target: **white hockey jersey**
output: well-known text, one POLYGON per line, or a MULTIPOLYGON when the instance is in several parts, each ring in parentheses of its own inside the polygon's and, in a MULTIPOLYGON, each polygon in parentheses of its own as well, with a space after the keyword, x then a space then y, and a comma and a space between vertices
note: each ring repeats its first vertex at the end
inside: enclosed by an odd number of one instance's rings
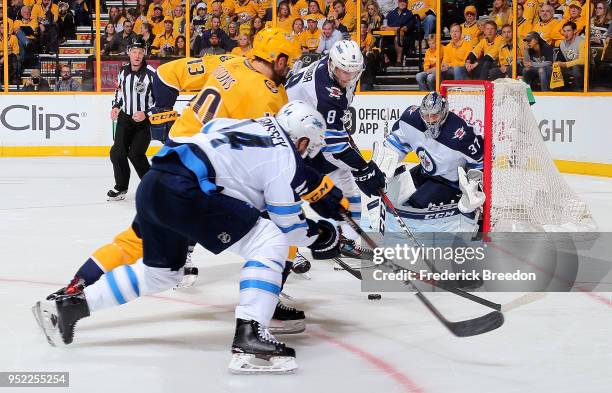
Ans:
POLYGON ((385 141, 385 146, 390 147, 397 151, 401 161, 410 151, 415 151, 425 175, 440 177, 451 183, 458 183, 457 167, 483 169, 483 139, 481 135, 476 135, 472 126, 468 124, 453 112, 449 112, 448 116, 442 127, 440 134, 436 139, 426 137, 424 133, 426 126, 421 118, 418 106, 410 106, 401 116, 392 127, 392 131, 385 141))
POLYGON ((313 243, 317 236, 309 236, 308 225, 301 207, 300 195, 307 191, 306 172, 304 163, 289 138, 272 116, 251 120, 215 119, 205 124, 200 133, 192 137, 175 137, 171 145, 164 146, 156 156, 163 156, 173 152, 178 154, 184 166, 197 176, 202 190, 208 194, 217 191, 248 203, 261 211, 267 211, 271 219, 288 238, 290 243, 299 246, 307 246, 313 243))

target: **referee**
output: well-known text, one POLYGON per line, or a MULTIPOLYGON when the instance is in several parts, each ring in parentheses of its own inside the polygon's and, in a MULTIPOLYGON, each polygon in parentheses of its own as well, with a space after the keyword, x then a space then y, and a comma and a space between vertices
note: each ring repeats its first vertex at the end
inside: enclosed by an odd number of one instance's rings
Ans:
POLYGON ((151 140, 149 116, 151 108, 155 106, 152 88, 155 69, 146 63, 145 57, 145 42, 140 38, 134 38, 127 48, 129 63, 122 67, 118 77, 118 83, 111 113, 111 119, 117 122, 113 145, 110 151, 110 158, 113 166, 115 185, 107 194, 109 201, 125 199, 129 184, 130 174, 129 159, 141 179, 151 167, 145 154, 151 140))

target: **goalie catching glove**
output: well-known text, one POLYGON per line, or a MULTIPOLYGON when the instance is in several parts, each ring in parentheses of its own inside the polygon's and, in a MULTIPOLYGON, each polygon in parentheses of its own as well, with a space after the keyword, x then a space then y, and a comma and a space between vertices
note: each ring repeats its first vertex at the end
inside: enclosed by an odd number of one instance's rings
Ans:
POLYGON ((458 205, 458 209, 465 214, 471 213, 484 204, 486 196, 480 189, 480 185, 482 180, 482 172, 475 169, 471 169, 466 173, 462 167, 458 167, 459 186, 463 194, 460 199, 458 205))
POLYGON ((178 118, 178 113, 171 108, 167 108, 153 107, 151 110, 151 114, 149 118, 151 124, 150 127, 151 139, 160 141, 165 142, 168 138, 169 132, 176 119, 178 118))
POLYGON ((333 184, 333 181, 327 176, 322 176, 318 184, 310 192, 300 197, 304 200, 310 203, 310 207, 318 214, 323 217, 340 221, 342 218, 340 214, 341 210, 347 210, 349 205, 348 201, 343 195, 341 190, 333 184))
POLYGON ((374 161, 370 161, 364 168, 358 170, 352 171, 356 184, 363 193, 370 197, 378 195, 379 191, 384 190, 385 184, 385 174, 382 172, 374 161))

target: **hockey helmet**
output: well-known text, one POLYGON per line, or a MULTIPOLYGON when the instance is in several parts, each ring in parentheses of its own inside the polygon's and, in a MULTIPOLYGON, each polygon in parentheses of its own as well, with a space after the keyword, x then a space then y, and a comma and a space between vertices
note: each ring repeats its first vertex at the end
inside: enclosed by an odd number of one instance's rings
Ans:
POLYGON ((254 38, 252 52, 252 56, 257 57, 268 62, 274 62, 280 55, 284 55, 288 56, 288 64, 290 68, 295 61, 299 59, 301 55, 301 46, 293 36, 283 29, 277 28, 265 28, 258 33, 254 38))
POLYGON ((446 120, 449 110, 449 104, 445 97, 434 91, 427 94, 422 101, 419 110, 421 118, 427 127, 425 134, 427 137, 435 139, 440 135, 440 128, 446 120))
POLYGON ((344 88, 355 85, 359 79, 364 68, 364 59, 358 44, 354 41, 350 40, 342 40, 335 43, 332 47, 329 53, 329 59, 328 68, 330 77, 334 79, 344 88))
POLYGON ((303 101, 295 100, 287 103, 281 108, 275 117, 278 123, 288 135, 295 145, 300 138, 309 138, 309 143, 307 149, 302 155, 303 159, 307 156, 312 157, 316 156, 319 152, 324 143, 325 121, 321 114, 314 108, 303 101))

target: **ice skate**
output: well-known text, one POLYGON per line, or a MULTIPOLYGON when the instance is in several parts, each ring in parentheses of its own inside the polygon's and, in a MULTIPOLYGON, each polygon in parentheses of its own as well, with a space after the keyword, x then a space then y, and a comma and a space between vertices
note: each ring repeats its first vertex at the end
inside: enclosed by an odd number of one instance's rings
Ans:
POLYGON ((345 257, 363 260, 373 261, 373 251, 367 248, 361 246, 356 243, 355 240, 349 239, 341 235, 339 242, 340 242, 340 250, 341 254, 345 257))
POLYGON ((237 319, 235 335, 232 347, 232 358, 229 365, 230 372, 236 374, 282 374, 294 372, 298 368, 295 358, 295 350, 276 340, 272 334, 263 326, 256 321, 250 320, 237 319))
POLYGON ((107 201, 116 201, 123 200, 126 198, 127 190, 117 190, 115 187, 107 192, 107 201))
POLYGON ((66 287, 62 288, 46 297, 46 300, 52 301, 57 299, 58 297, 63 296, 70 295, 82 292, 85 287, 85 281, 81 278, 79 276, 75 276, 66 287))
POLYGON ((293 262, 293 265, 291 269, 293 273, 303 275, 301 274, 306 274, 311 268, 311 262, 298 252, 297 252, 293 262))
POLYGON ((184 275, 182 279, 176 286, 174 289, 180 289, 191 288, 195 283, 198 277, 199 269, 193 263, 191 258, 193 249, 187 253, 186 260, 184 267, 183 266, 184 275))
POLYGON ((55 346, 67 345, 73 342, 74 331, 77 321, 90 315, 89 308, 86 301, 84 293, 80 292, 72 295, 58 296, 55 300, 47 301, 40 301, 36 303, 32 310, 37 322, 43 331, 50 345, 55 346))
POLYGON ((288 306, 279 301, 277 305, 271 321, 269 329, 272 334, 295 334, 303 332, 305 329, 305 316, 304 312, 288 306))

